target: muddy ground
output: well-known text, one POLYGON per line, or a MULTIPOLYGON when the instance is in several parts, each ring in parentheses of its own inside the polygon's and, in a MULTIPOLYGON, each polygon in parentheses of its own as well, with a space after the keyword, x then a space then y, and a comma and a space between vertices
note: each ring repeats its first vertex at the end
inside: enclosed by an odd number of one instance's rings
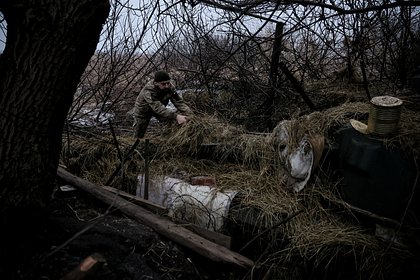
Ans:
POLYGON ((3 270, 0 270, 0 279, 60 279, 74 269, 87 257, 96 253, 102 255, 105 259, 105 263, 96 272, 83 279, 116 279, 120 280, 132 279, 241 279, 244 272, 227 265, 212 262, 190 251, 159 235, 149 228, 129 218, 117 210, 113 210, 99 200, 87 193, 80 190, 68 192, 62 192, 58 189, 53 194, 49 211, 49 215, 43 235, 32 241, 21 239, 25 236, 30 236, 29 232, 23 233, 21 237, 15 237, 22 241, 13 245, 14 256, 10 256, 8 265, 3 259, 3 270))

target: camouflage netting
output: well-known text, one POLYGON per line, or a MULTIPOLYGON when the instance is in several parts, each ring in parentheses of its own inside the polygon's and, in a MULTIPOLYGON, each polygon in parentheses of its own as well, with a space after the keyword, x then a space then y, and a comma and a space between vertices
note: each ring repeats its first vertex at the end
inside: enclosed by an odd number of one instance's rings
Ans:
MULTIPOLYGON (((212 117, 198 116, 182 127, 161 125, 145 134, 150 140, 147 155, 150 159, 150 176, 166 175, 187 180, 194 175, 210 175, 216 177, 218 188, 239 191, 241 208, 259 209, 254 224, 254 235, 260 233, 265 229, 272 227, 263 238, 271 245, 260 255, 259 262, 266 267, 272 267, 272 272, 282 279, 301 279, 313 271, 325 273, 338 270, 361 279, 369 278, 376 279, 391 275, 398 270, 413 262, 413 255, 403 242, 390 242, 375 236, 374 229, 355 223, 350 210, 334 202, 341 201, 336 187, 338 183, 323 177, 323 170, 317 170, 302 192, 295 193, 287 186, 288 174, 278 153, 276 129, 272 133, 262 134, 247 133, 244 129, 223 123, 212 117), (279 223, 286 215, 297 214, 285 223, 279 223), (203 148, 211 149, 211 159, 207 158, 209 151, 203 148), (275 246, 280 238, 282 246, 275 246)), ((67 138, 64 139, 62 162, 70 172, 98 184, 105 184, 135 140, 130 137, 117 137, 118 149, 112 137, 89 137, 71 135, 69 143, 67 138)), ((323 135, 327 140, 332 129, 349 124, 349 120, 368 113, 370 105, 358 102, 349 103, 323 111, 292 119, 287 122, 291 150, 306 135, 323 135)), ((420 117, 409 110, 403 109, 399 133, 387 141, 388 144, 398 146, 408 151, 418 158, 420 139, 420 117)), ((115 187, 131 193, 135 193, 137 175, 144 172, 145 144, 144 139, 130 157, 126 159, 122 169, 110 184, 115 187)))

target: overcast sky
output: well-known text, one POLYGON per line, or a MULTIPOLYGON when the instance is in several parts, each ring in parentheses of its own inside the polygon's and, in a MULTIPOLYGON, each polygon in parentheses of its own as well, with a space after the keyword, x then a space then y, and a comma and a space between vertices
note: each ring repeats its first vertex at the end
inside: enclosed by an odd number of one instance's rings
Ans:
MULTIPOLYGON (((2 53, 4 49, 6 38, 6 24, 4 20, 3 21, 3 16, 0 12, 0 53, 2 53)), ((218 23, 219 21, 214 19, 215 15, 217 18, 217 14, 213 12, 213 8, 206 8, 205 11, 208 12, 207 16, 208 16, 207 20, 209 20, 209 23, 213 21, 213 23, 218 23)), ((148 0, 123 0, 123 2, 128 1, 128 5, 130 5, 135 8, 139 6, 139 1, 141 6, 145 4, 143 3, 148 3, 148 0)), ((261 23, 257 21, 253 21, 255 22, 248 22, 247 25, 249 24, 248 28, 253 29, 257 29, 261 23)), ((131 18, 132 23, 136 23, 136 19, 131 18)), ((140 23, 144 19, 140 17, 141 18, 138 19, 140 23)), ((171 25, 170 19, 169 18, 167 24, 171 25)), ((152 24, 153 24, 153 19, 151 20, 152 24)), ((100 45, 99 43, 98 48, 100 45)), ((149 32, 151 32, 150 29, 149 32)), ((151 30, 154 31, 156 30, 151 30)))
POLYGON ((5 43, 4 44, 5 40, 5 37, 1 31, 0 34, 0 53, 1 53, 3 52, 5 43))
POLYGON ((0 26, 0 53, 4 52, 3 51, 6 39, 5 36, 5 29, 4 31, 5 26, 2 24, 5 24, 5 21, 1 20, 3 19, 3 15, 4 14, 0 13, 0 23, 1 21, 0 26))

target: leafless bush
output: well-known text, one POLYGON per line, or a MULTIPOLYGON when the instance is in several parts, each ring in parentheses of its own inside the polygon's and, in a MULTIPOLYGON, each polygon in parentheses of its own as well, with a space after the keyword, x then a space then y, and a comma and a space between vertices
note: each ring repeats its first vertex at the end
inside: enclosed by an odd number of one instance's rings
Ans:
POLYGON ((414 2, 407 1, 400 5, 379 1, 308 2, 304 1, 265 2, 243 1, 140 1, 115 2, 103 32, 102 40, 98 46, 98 50, 81 80, 79 90, 68 118, 71 124, 85 114, 93 112, 97 122, 105 114, 113 112, 114 116, 113 122, 128 126, 130 121, 126 114, 132 107, 135 97, 154 70, 163 69, 170 71, 179 89, 187 93, 198 111, 205 111, 239 123, 255 122, 264 130, 294 112, 308 112, 326 104, 322 93, 348 87, 363 92, 366 100, 373 96, 407 88, 413 70, 420 62, 415 54, 419 52, 419 9, 414 2), (275 28, 280 24, 284 26, 280 38, 281 45, 276 47, 275 28), (279 55, 277 59, 274 55, 275 50, 279 55), (280 61, 280 65, 272 62, 280 61))

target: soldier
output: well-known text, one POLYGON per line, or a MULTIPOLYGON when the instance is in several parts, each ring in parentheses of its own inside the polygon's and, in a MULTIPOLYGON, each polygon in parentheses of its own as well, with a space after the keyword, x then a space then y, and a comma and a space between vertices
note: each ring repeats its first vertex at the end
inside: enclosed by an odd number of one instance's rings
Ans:
POLYGON ((136 100, 133 113, 134 119, 134 137, 139 138, 143 138, 152 116, 156 117, 159 121, 166 120, 175 120, 180 126, 188 121, 188 115, 192 115, 192 111, 185 103, 181 96, 179 96, 171 82, 171 79, 168 73, 164 71, 157 71, 154 75, 154 79, 146 84, 139 94, 136 100), (167 108, 167 106, 170 100, 177 110, 176 112, 175 112, 167 108))

